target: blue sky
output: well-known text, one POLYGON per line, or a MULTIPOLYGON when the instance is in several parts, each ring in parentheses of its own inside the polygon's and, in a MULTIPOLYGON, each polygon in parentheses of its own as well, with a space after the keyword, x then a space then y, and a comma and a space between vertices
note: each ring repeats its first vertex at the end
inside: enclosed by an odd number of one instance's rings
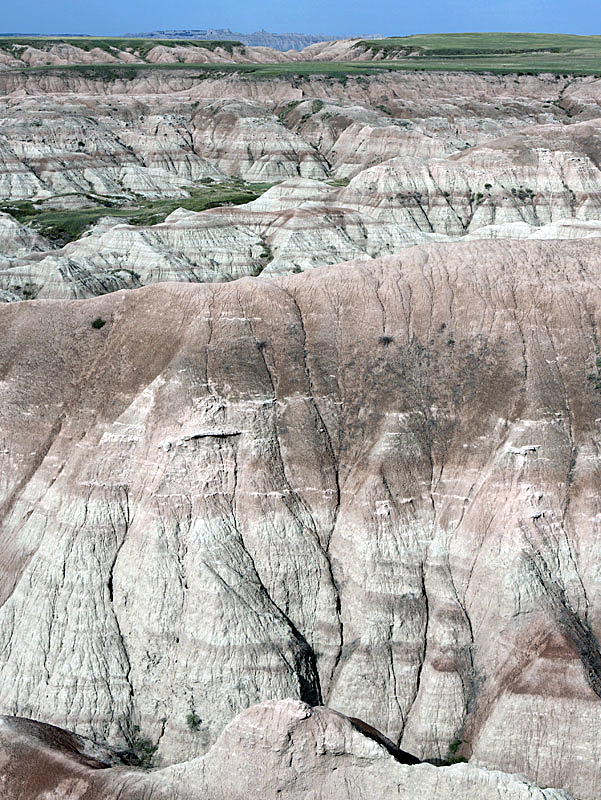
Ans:
POLYGON ((374 33, 385 35, 403 35, 413 33, 475 31, 526 31, 601 34, 601 7, 592 0, 425 0, 312 0, 288 3, 277 0, 222 0, 218 3, 181 0, 170 2, 163 0, 31 0, 16 3, 4 1, 0 21, 0 32, 117 34, 161 29, 208 28, 228 28, 242 32, 251 32, 262 28, 275 32, 315 32, 352 35, 374 33))

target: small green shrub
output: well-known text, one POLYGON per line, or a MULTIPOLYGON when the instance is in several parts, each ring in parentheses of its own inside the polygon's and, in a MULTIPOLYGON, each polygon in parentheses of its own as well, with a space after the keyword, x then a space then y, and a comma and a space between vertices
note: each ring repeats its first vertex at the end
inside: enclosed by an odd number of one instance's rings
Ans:
POLYGON ((463 742, 461 739, 455 739, 449 744, 447 756, 445 760, 450 764, 460 763, 464 763, 469 760, 463 756, 456 754, 459 748, 463 742))
POLYGON ((266 242, 263 245, 263 251, 260 253, 259 258, 264 261, 268 263, 273 260, 273 252, 270 246, 266 242))
POLYGON ((378 338, 379 345, 380 344, 384 346, 388 346, 389 345, 394 341, 392 336, 387 335, 383 335, 378 338))
POLYGON ((149 769, 152 765, 153 758, 158 748, 158 744, 154 744, 150 739, 140 735, 140 729, 137 725, 133 727, 133 735, 130 740, 131 751, 141 766, 149 769))
POLYGON ((593 388, 601 393, 601 357, 597 356, 595 361, 596 373, 591 373, 587 375, 587 379, 593 388))
POLYGON ((106 323, 106 321, 99 316, 93 320, 91 324, 94 329, 101 329, 106 323))
POLYGON ((291 101, 287 103, 278 115, 279 122, 284 122, 285 119, 290 112, 298 105, 303 101, 298 100, 294 100, 296 101, 291 101))
POLYGON ((186 717, 186 724, 189 729, 193 731, 199 730, 202 720, 195 712, 189 712, 186 717))

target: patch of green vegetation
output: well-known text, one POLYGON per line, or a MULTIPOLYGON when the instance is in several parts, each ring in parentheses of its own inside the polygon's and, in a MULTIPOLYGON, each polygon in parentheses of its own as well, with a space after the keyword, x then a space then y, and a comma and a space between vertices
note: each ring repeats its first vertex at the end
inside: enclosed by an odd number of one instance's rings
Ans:
POLYGON ((187 714, 186 719, 186 724, 189 729, 193 731, 198 731, 202 722, 202 720, 194 711, 187 714))
POLYGON ((23 300, 28 300, 35 299, 40 289, 40 286, 28 281, 16 284, 7 287, 16 295, 20 294, 23 300))
POLYGON ((289 113, 295 108, 303 101, 299 100, 295 100, 287 103, 279 113, 278 118, 280 122, 284 122, 289 113))
POLYGON ((136 226, 148 226, 163 222, 168 215, 178 208, 194 211, 200 211, 225 205, 241 205, 256 199, 274 184, 266 183, 246 184, 240 180, 226 183, 215 183, 187 189, 191 197, 166 198, 151 200, 140 200, 136 205, 116 206, 113 199, 108 198, 94 206, 78 209, 48 209, 39 203, 32 203, 28 201, 16 202, 0 205, 0 211, 10 214, 22 224, 27 224, 56 244, 63 245, 78 238, 102 217, 107 216, 115 217, 136 226))
POLYGON ((338 81, 344 85, 349 77, 400 71, 410 71, 437 72, 442 71, 508 75, 534 75, 548 73, 565 78, 590 75, 601 77, 601 56, 576 57, 543 53, 537 58, 530 55, 510 57, 497 55, 485 56, 465 56, 432 58, 428 57, 418 58, 410 57, 388 61, 338 62, 296 62, 280 64, 160 64, 70 65, 23 68, 3 71, 23 74, 34 72, 44 74, 72 73, 91 80, 131 80, 149 71, 174 72, 185 72, 187 77, 198 80, 225 75, 237 74, 251 80, 267 80, 275 78, 319 76, 338 81))
POLYGON ((131 740, 130 744, 133 752, 139 761, 139 765, 146 768, 150 768, 155 754, 158 748, 158 745, 153 743, 150 739, 140 735, 140 730, 138 726, 134 726, 134 735, 131 740))
POLYGON ((391 110, 388 106, 381 104, 376 107, 384 113, 390 116, 392 115, 392 111, 391 110))
POLYGON ((106 323, 106 321, 101 317, 99 316, 93 320, 91 324, 92 328, 97 329, 101 329, 106 323))
POLYGON ((460 747, 463 743, 463 740, 459 739, 455 739, 449 744, 448 751, 445 761, 449 764, 465 763, 469 760, 463 756, 457 754, 460 747))
POLYGON ((254 277, 258 277, 269 263, 273 260, 274 257, 273 252, 269 244, 263 241, 263 251, 259 255, 260 262, 250 274, 254 277))
POLYGON ((420 34, 403 37, 391 37, 383 39, 361 40, 353 46, 361 49, 366 48, 375 52, 394 53, 404 49, 419 55, 436 56, 529 53, 571 53, 586 50, 590 52, 601 52, 601 36, 583 36, 562 34, 483 32, 485 33, 464 33, 420 34))
POLYGON ((324 104, 322 100, 318 99, 317 99, 313 101, 311 111, 312 115, 317 113, 323 108, 324 104))
POLYGON ((601 357, 597 356, 595 362, 596 372, 588 374, 587 378, 592 387, 597 391, 601 392, 601 357))
POLYGON ((567 75, 598 74, 601 68, 601 36, 581 36, 562 34, 513 33, 458 33, 454 34, 428 34, 360 41, 355 44, 355 48, 366 49, 392 59, 400 67, 411 61, 415 70, 451 70, 502 73, 532 74, 546 72, 567 75))

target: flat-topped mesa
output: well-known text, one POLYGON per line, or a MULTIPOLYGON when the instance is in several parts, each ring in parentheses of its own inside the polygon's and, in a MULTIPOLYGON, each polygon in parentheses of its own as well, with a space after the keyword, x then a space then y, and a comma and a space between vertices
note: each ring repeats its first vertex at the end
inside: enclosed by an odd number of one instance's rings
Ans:
POLYGON ((163 765, 196 757, 207 751, 236 713, 267 698, 291 697, 355 716, 419 759, 446 759, 453 751, 477 764, 524 773, 543 785, 561 786, 581 798, 597 798, 601 784, 598 726, 601 668, 598 649, 600 596, 593 553, 598 532, 597 451, 601 405, 598 342, 601 338, 601 261, 597 241, 469 241, 410 248, 395 256, 318 269, 293 277, 202 285, 171 283, 80 301, 17 302, 0 308, 1 432, 0 711, 42 720, 122 748, 136 726, 163 765))

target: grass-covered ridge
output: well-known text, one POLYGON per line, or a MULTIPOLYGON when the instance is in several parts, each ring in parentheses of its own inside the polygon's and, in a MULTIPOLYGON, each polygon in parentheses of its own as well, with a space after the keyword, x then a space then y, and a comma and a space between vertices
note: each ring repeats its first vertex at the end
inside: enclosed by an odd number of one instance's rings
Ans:
POLYGON ((136 226, 146 226, 160 223, 178 207, 193 211, 200 211, 229 204, 236 205, 247 203, 257 198, 273 184, 248 184, 238 180, 233 180, 226 183, 212 183, 202 187, 186 188, 191 197, 181 198, 141 199, 137 202, 124 205, 122 199, 88 195, 88 200, 92 203, 89 207, 74 209, 64 209, 48 208, 44 201, 6 201, 0 204, 0 212, 8 213, 20 222, 33 228, 56 244, 63 245, 78 238, 101 218, 108 216, 136 226))
POLYGON ((421 34, 402 37, 392 37, 384 39, 363 40, 354 46, 365 47, 376 52, 393 53, 403 49, 408 49, 418 54, 431 57, 451 55, 493 54, 520 54, 548 52, 578 55, 584 53, 591 55, 597 54, 601 55, 601 36, 582 36, 565 34, 515 33, 451 33, 447 34, 421 34))
POLYGON ((501 72, 548 72, 578 74, 601 74, 601 36, 582 36, 566 34, 517 33, 455 33, 451 34, 425 34, 360 41, 354 47, 371 51, 374 56, 392 58, 398 64, 413 61, 415 69, 462 70, 501 72))

